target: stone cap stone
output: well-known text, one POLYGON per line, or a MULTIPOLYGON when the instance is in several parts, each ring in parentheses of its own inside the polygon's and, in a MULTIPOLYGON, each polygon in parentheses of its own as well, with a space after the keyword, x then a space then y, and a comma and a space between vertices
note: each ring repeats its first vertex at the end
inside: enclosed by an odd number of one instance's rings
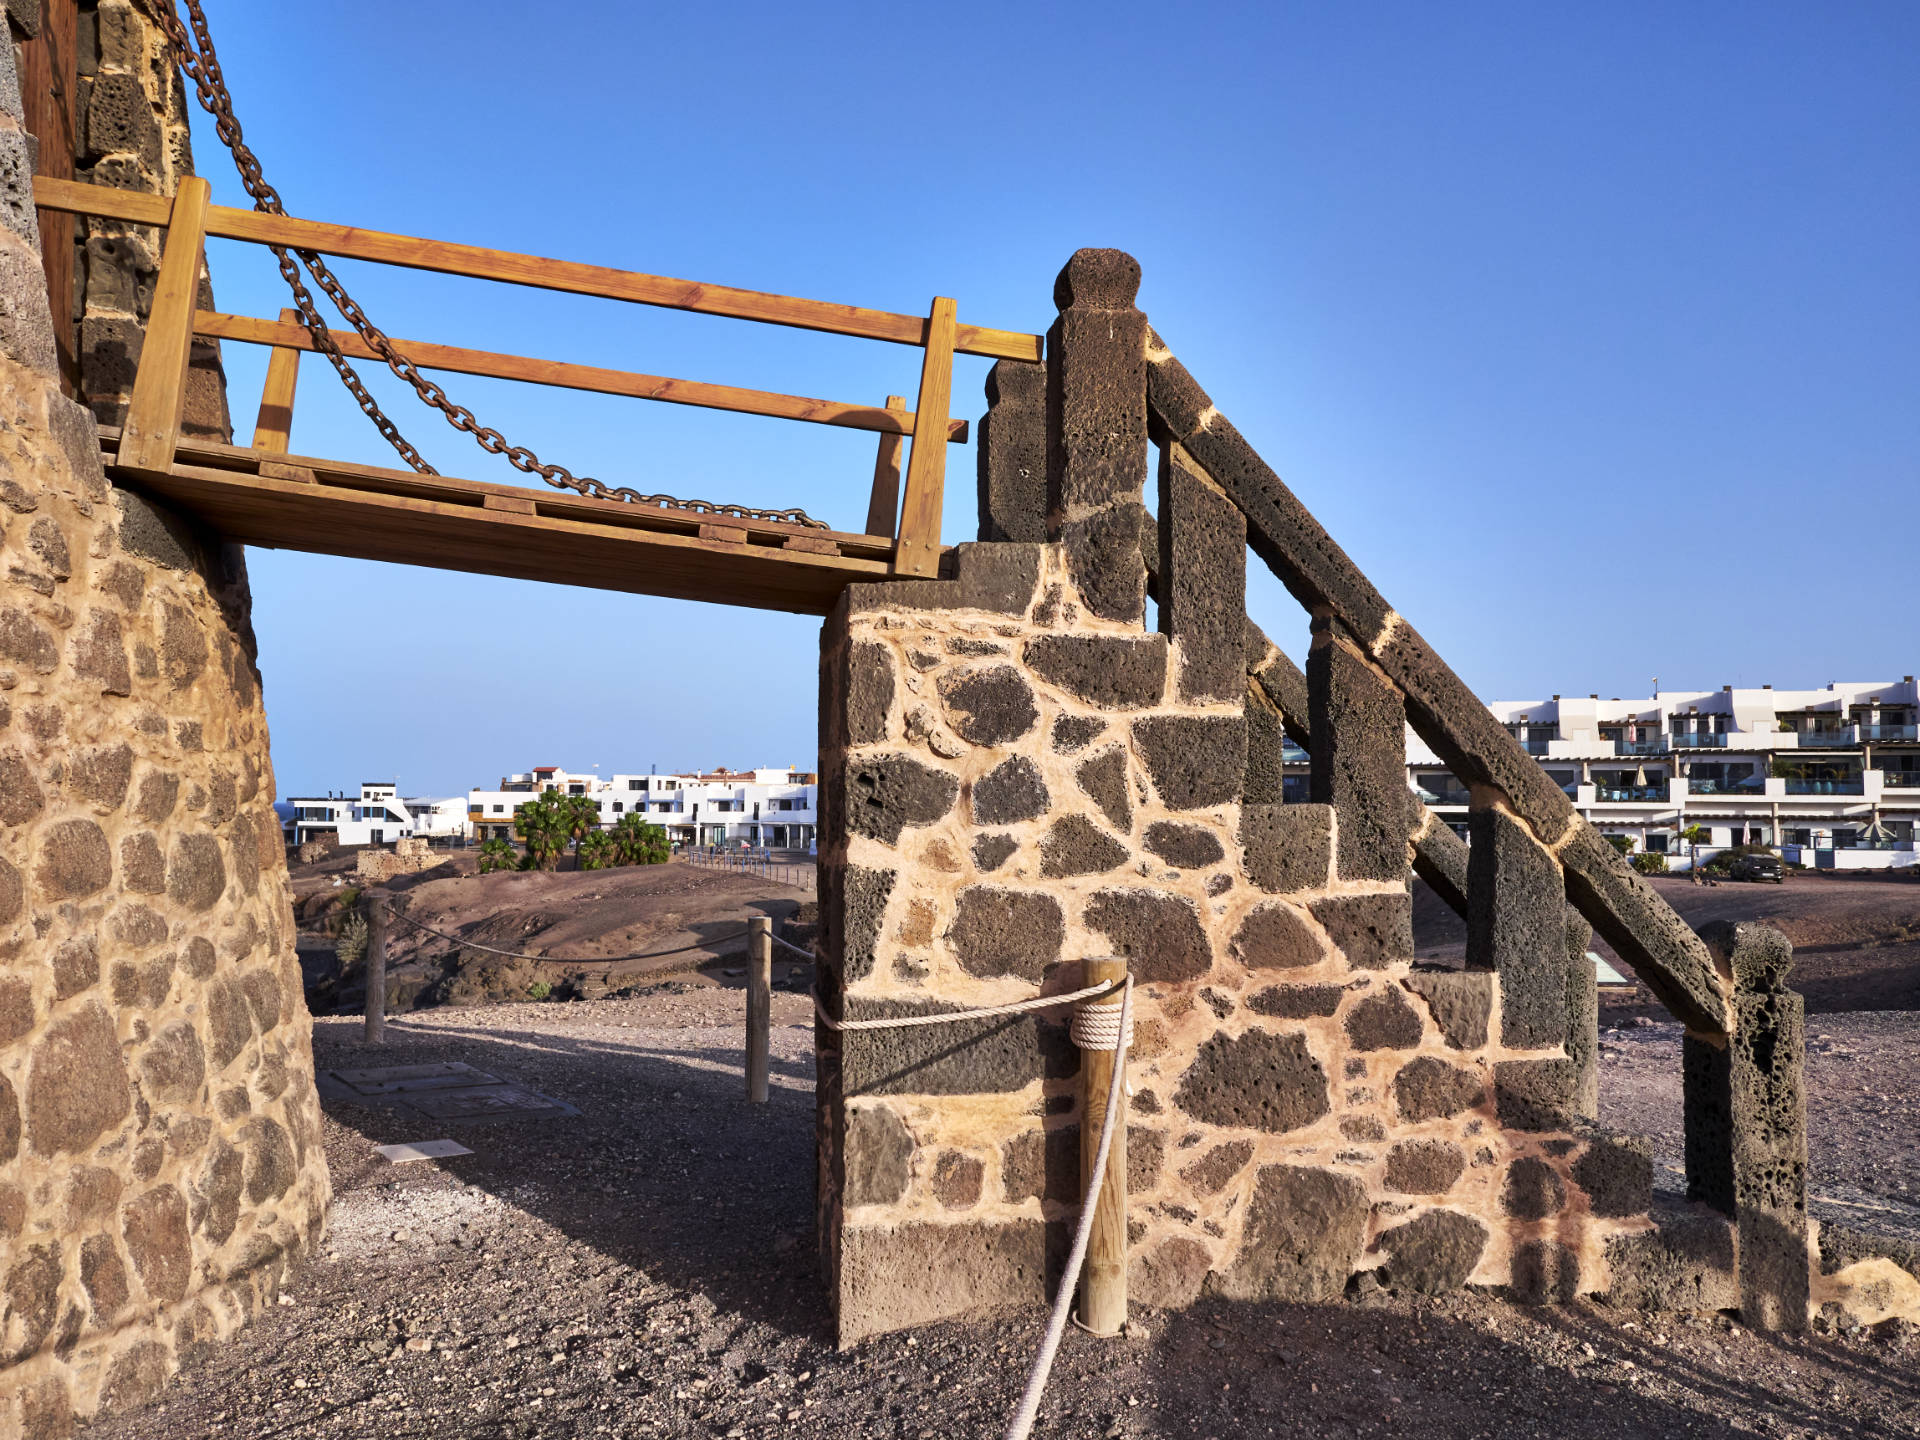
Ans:
POLYGON ((1783 985, 1793 962, 1792 944, 1779 929, 1755 922, 1723 921, 1711 922, 1699 929, 1699 935, 1720 966, 1731 970, 1737 985, 1748 989, 1771 990, 1783 985))
POLYGON ((1056 307, 1063 311, 1077 305, 1089 308, 1123 310, 1132 307, 1138 292, 1142 269, 1135 258, 1120 249, 1084 248, 1075 252, 1056 278, 1053 295, 1056 307))

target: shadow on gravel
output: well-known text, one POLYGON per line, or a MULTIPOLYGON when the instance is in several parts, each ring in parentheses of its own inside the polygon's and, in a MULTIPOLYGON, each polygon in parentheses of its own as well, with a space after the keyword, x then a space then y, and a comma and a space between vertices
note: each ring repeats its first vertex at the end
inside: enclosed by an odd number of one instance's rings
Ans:
MULTIPOLYGON (((648 1044, 520 1030, 413 1026, 398 1016, 388 1022, 388 1044, 375 1048, 316 1030, 316 1063, 322 1068, 433 1063, 458 1060, 577 1107, 582 1115, 561 1120, 438 1123, 436 1134, 452 1135, 477 1153, 440 1162, 448 1172, 655 1280, 705 1294, 719 1307, 794 1336, 831 1344, 832 1334, 811 1241, 814 1171, 812 1060, 772 1057, 770 1103, 750 1106, 743 1098, 742 1052, 738 1044, 663 1051, 648 1044)), ((329 1101, 327 1114, 375 1144, 423 1139, 422 1123, 393 1110, 329 1101)))

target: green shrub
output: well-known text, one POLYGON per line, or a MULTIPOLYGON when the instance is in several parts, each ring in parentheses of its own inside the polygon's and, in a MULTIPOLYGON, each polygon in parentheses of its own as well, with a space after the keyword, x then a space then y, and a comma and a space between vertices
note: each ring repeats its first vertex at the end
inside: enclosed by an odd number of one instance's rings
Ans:
POLYGON ((365 954, 368 942, 368 922, 357 910, 348 914, 336 934, 334 952, 343 969, 348 969, 359 962, 365 954))
POLYGON ((538 980, 531 983, 528 987, 528 996, 535 1001, 545 1001, 549 999, 552 993, 552 985, 548 981, 538 980))
POLYGON ((638 813, 623 815, 609 833, 617 849, 618 863, 624 865, 665 863, 670 857, 670 846, 665 830, 661 827, 646 823, 638 813))
POLYGON ((596 830, 583 837, 576 848, 578 868, 582 870, 594 870, 610 867, 618 863, 618 848, 614 839, 605 832, 596 830))
POLYGON ((1627 835, 1609 834, 1604 837, 1616 850, 1620 855, 1625 856, 1632 852, 1634 844, 1633 837, 1627 835))
POLYGON ((478 872, 482 874, 518 869, 521 859, 510 842, 499 838, 492 838, 485 841, 479 848, 478 872))
POLYGON ((1629 864, 1641 875, 1666 874, 1669 868, 1667 857, 1663 854, 1656 852, 1645 852, 1631 856, 1629 864))

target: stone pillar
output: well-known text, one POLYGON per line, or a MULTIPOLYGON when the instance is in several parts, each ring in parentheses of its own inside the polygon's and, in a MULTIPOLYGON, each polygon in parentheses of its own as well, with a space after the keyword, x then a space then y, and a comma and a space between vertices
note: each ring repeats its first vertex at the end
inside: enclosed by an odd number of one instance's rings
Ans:
POLYGON ((977 457, 979 541, 1043 542, 1047 537, 1047 459, 1046 414, 1047 373, 1045 365, 1000 359, 988 372, 985 388, 989 408, 978 425, 977 457))
POLYGON ((1800 1331, 1808 1325, 1810 1262, 1806 1201, 1807 1141, 1804 1083, 1805 1034, 1803 997, 1784 986, 1792 961, 1791 945, 1779 931, 1758 924, 1719 922, 1701 933, 1712 951, 1729 959, 1734 977, 1736 1029, 1726 1050, 1730 1165, 1738 1244, 1737 1266, 1742 1321, 1754 1329, 1800 1331))
POLYGON ((1337 874, 1343 880, 1405 881, 1408 871, 1408 819, 1404 705, 1400 693, 1371 666, 1339 622, 1316 615, 1307 667, 1311 751, 1310 796, 1314 803, 1332 805, 1337 817, 1337 874))
POLYGON ((1056 280, 1054 300, 1060 312, 1047 337, 1048 538, 1063 541, 1070 571, 1089 610, 1105 620, 1134 621, 1144 616, 1146 575, 1140 549, 1147 517, 1141 499, 1147 471, 1146 318, 1133 304, 1141 278, 1138 261, 1118 250, 1082 249, 1074 254, 1056 280))
POLYGON ((1245 640, 1245 520, 1236 506, 1196 469, 1182 447, 1172 441, 1162 447, 1159 471, 1159 563, 1157 591, 1160 630, 1174 641, 1177 653, 1177 695, 1190 704, 1242 700, 1247 691, 1245 640))
POLYGON ((1566 1053, 1574 1068, 1574 1115, 1589 1122, 1597 1121, 1599 1097, 1597 973, 1587 954, 1592 938, 1592 927, 1570 906, 1564 911, 1567 969, 1566 1053))
POLYGON ((1688 1198, 1732 1216, 1735 1208, 1732 1145, 1733 1126, 1729 1043, 1722 1037, 1699 1036, 1689 1031, 1683 1038, 1682 1060, 1684 1155, 1688 1198))

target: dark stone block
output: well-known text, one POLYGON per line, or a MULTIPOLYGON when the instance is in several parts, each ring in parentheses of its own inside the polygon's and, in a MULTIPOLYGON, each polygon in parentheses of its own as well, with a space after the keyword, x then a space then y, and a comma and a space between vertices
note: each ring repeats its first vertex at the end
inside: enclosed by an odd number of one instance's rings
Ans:
POLYGON ((1300 1019, 1333 1016, 1345 994, 1344 987, 1333 985, 1310 985, 1306 986, 1274 986, 1256 992, 1247 999, 1247 1008, 1254 1013, 1275 1018, 1300 1019))
POLYGON ((843 1348, 869 1336, 991 1309, 1042 1302, 1046 1277, 1047 1227, 1041 1220, 1009 1222, 929 1223, 847 1227, 839 1238, 838 1339, 843 1348), (917 1277, 912 1285, 901 1284, 904 1275, 917 1277))
POLYGON ((1232 941, 1231 952, 1243 965, 1253 969, 1292 969, 1316 965, 1327 957, 1323 944, 1294 906, 1281 902, 1263 905, 1249 912, 1243 920, 1232 941))
POLYGON ((1565 1051, 1577 1070, 1575 1113, 1585 1121, 1597 1121, 1599 1100, 1598 1036, 1599 1028, 1598 980, 1596 967, 1586 954, 1592 938, 1592 927, 1569 906, 1564 912, 1567 974, 1567 1017, 1565 1051))
POLYGON ((1053 896, 1040 892, 1015 890, 979 884, 962 890, 957 898, 955 918, 946 936, 961 966, 971 974, 984 977, 1012 975, 1038 982, 1058 956, 1064 940, 1064 923, 1059 903, 1053 896))
POLYGON ((857 866, 846 866, 841 888, 843 950, 841 960, 844 983, 850 985, 872 974, 876 966, 885 910, 898 874, 894 870, 879 871, 857 866))
POLYGON ((1418 1014, 1397 988, 1388 988, 1359 1002, 1349 1012, 1343 1024, 1355 1051, 1363 1052, 1386 1049, 1411 1049, 1417 1047, 1423 1035, 1423 1026, 1418 1014))
POLYGON ((1062 715, 1056 719, 1052 732, 1052 746, 1056 753, 1065 754, 1077 753, 1106 730, 1108 722, 1092 717, 1062 715))
POLYGON ((1332 805, 1339 815, 1337 869, 1343 879, 1397 881, 1408 872, 1408 820, 1404 709, 1399 694, 1351 647, 1350 637, 1333 621, 1316 618, 1307 667, 1312 745, 1309 794, 1315 803, 1332 805))
POLYGON ((989 873, 999 868, 1018 848, 1019 843, 1013 836, 1004 834, 984 834, 975 839, 972 848, 972 855, 976 869, 983 873, 989 873))
POLYGON ((1413 957, 1410 897, 1404 893, 1371 895, 1341 895, 1313 901, 1309 907, 1353 968, 1378 969, 1413 957))
POLYGON ((1246 694, 1244 642, 1246 522, 1231 502, 1203 479, 1175 445, 1161 449, 1158 514, 1160 558, 1157 580, 1160 630, 1179 641, 1181 660, 1178 693, 1185 702, 1238 701, 1246 694))
POLYGON ((1470 812, 1470 825, 1467 957, 1470 966, 1497 972, 1502 995, 1501 1040, 1510 1049, 1538 1049, 1561 1046, 1568 1035, 1569 1003, 1564 889, 1557 864, 1516 819, 1497 809, 1479 808, 1470 812))
POLYGON ((1192 902, 1180 896, 1146 889, 1102 889, 1088 900, 1081 915, 1083 925, 1104 935, 1116 955, 1127 957, 1134 980, 1141 983, 1174 982, 1200 977, 1212 969, 1213 953, 1201 918, 1192 902))
POLYGON ((1199 1298, 1211 1265, 1210 1253, 1200 1241, 1184 1236, 1173 1236, 1162 1241, 1151 1250, 1134 1256, 1129 1267, 1127 1284, 1129 1297, 1132 1303, 1164 1309, 1184 1309, 1199 1298))
POLYGON ((1449 826, 1441 823, 1410 789, 1408 794, 1413 840, 1413 870, 1463 920, 1468 912, 1468 847, 1449 826))
POLYGON ((1133 723, 1133 737, 1162 802, 1171 810, 1190 810, 1237 800, 1245 768, 1246 730, 1242 718, 1169 715, 1144 718, 1133 723))
POLYGON ((1276 1165, 1263 1167, 1257 1174, 1244 1225, 1242 1245, 1230 1266, 1216 1278, 1219 1291, 1229 1298, 1321 1302, 1341 1296, 1358 1260, 1365 1237, 1368 1213, 1366 1189, 1352 1176, 1325 1169, 1276 1165))
MULTIPOLYGON (((1168 649, 1165 637, 1157 634, 1138 637, 1091 635, 1052 635, 1039 637, 1027 643, 1025 657, 1035 676, 1087 703, 1109 710, 1139 709, 1159 704, 1165 689, 1168 649)), ((1097 732, 1105 725, 1093 721, 1097 732)))
POLYGON ((887 724, 895 688, 893 660, 887 646, 871 642, 857 642, 850 647, 850 672, 846 700, 848 743, 856 745, 883 741, 887 735, 887 724))
POLYGON ((1055 297, 1061 312, 1047 333, 1048 511, 1070 518, 1140 496, 1147 472, 1146 319, 1133 305, 1125 276, 1137 293, 1138 263, 1118 251, 1080 250, 1056 280, 1055 297), (1077 283, 1069 278, 1078 269, 1084 277, 1077 283))
POLYGON ((1525 1221, 1543 1220, 1560 1212, 1565 1202, 1565 1192, 1561 1179, 1549 1162, 1537 1156, 1519 1156, 1509 1165, 1501 1200, 1502 1212, 1513 1218, 1525 1221))
POLYGON ((1458 1146, 1439 1140, 1412 1140, 1396 1144, 1388 1154, 1384 1186, 1389 1190, 1403 1194, 1426 1195, 1444 1194, 1455 1184, 1465 1169, 1466 1157, 1458 1146))
POLYGON ((1303 1036, 1251 1029, 1236 1037, 1218 1033, 1203 1044, 1174 1096, 1176 1106, 1197 1120, 1226 1127, 1281 1133, 1304 1127, 1330 1112, 1326 1074, 1310 1051, 1303 1036))
POLYGON ((1792 945, 1785 935, 1776 928, 1758 922, 1735 922, 1721 920, 1700 927, 1699 936, 1723 973, 1732 973, 1738 987, 1751 991, 1775 990, 1783 987, 1793 964, 1792 945))
POLYGON ((1003 1197, 1009 1204, 1032 1198, 1064 1205, 1077 1205, 1081 1195, 1081 1151, 1079 1126, 1074 1125, 1042 1130, 1025 1130, 1001 1145, 1001 1165, 1003 1197))
POLYGON ((1040 542, 1046 541, 1047 467, 1045 420, 1046 372, 1043 364, 1001 359, 989 370, 985 387, 989 408, 978 425, 977 466, 980 541, 1040 542))
POLYGON ((1235 1140, 1214 1146, 1197 1160, 1181 1169, 1180 1176, 1196 1193, 1203 1196, 1217 1194, 1244 1169, 1254 1153, 1253 1141, 1235 1140))
POLYGON ((1243 805, 1279 805, 1284 798, 1284 722, 1279 712, 1257 686, 1249 684, 1243 704, 1243 716, 1247 729, 1247 760, 1243 786, 1243 805))
MULTIPOLYGON (((1033 544, 1001 543, 963 543, 957 547, 952 581, 908 580, 851 585, 843 595, 844 615, 894 610, 981 610, 1011 616, 1024 615, 1032 602, 1039 577, 1041 547, 1033 544)), ((834 615, 845 617, 837 606, 834 615)))
POLYGON ((1127 1159, 1127 1192, 1129 1196, 1140 1195, 1153 1189, 1158 1183, 1164 1163, 1165 1135, 1163 1131, 1130 1124, 1126 1129, 1127 1159))
POLYGON ((931 1189, 943 1208, 957 1210, 972 1208, 981 1198, 984 1180, 984 1166, 981 1161, 958 1151, 948 1150, 942 1152, 936 1163, 931 1182, 931 1189))
POLYGON ((1682 1072, 1685 1170, 1688 1198, 1731 1216, 1735 1208, 1733 1152, 1733 1108, 1730 1047, 1689 1033, 1682 1037, 1682 1072))
POLYGON ((1050 798, 1038 767, 1030 758, 1015 755, 972 784, 971 792, 971 812, 974 823, 985 825, 1006 825, 1036 818, 1048 809, 1050 798))
POLYGON ((1403 1120, 1412 1123, 1447 1118, 1483 1103, 1485 1090, 1484 1082, 1474 1073, 1430 1056, 1422 1056, 1411 1061, 1396 1074, 1393 1085, 1398 1112, 1403 1120))
POLYGON ((1129 848, 1082 816, 1070 815, 1055 823, 1041 841, 1042 876, 1063 877, 1103 873, 1124 864, 1131 856, 1129 848))
POLYGON ((1225 858, 1225 851, 1217 835, 1204 827, 1160 820, 1147 827, 1143 842, 1146 849, 1171 865, 1183 869, 1201 869, 1218 863, 1225 858))
POLYGON ((847 763, 845 786, 848 829, 893 846, 904 829, 933 823, 950 812, 959 793, 959 781, 953 774, 924 764, 909 755, 899 754, 855 759, 847 763))
POLYGON ((1126 752, 1121 748, 1116 747, 1103 751, 1080 764, 1075 772, 1076 783, 1099 806, 1110 824, 1124 833, 1130 830, 1132 815, 1131 793, 1126 752))
POLYGON ((1242 807, 1240 834, 1246 875, 1257 887, 1269 893, 1282 894, 1325 888, 1329 883, 1332 842, 1332 808, 1323 805, 1248 804, 1242 807))
POLYGON ((1804 1084, 1804 1000, 1794 992, 1752 992, 1742 988, 1736 992, 1735 1006, 1740 1024, 1729 1046, 1735 1199, 1738 1206, 1804 1214, 1806 1201, 1807 1142, 1804 1084))
POLYGON ((1518 1245, 1513 1254, 1509 1292, 1515 1301, 1522 1304, 1569 1304, 1577 1294, 1581 1277, 1577 1252, 1560 1242, 1546 1239, 1533 1239, 1518 1245))
POLYGON ((970 743, 985 746, 1005 745, 1027 734, 1038 721, 1038 712, 1030 686, 1020 672, 1012 665, 999 665, 946 676, 939 685, 948 721, 955 733, 970 743))
POLYGON ((1498 1119, 1505 1128, 1530 1131, 1571 1129, 1577 1121, 1572 1111, 1577 1077, 1572 1062, 1559 1058, 1500 1062, 1495 1065, 1494 1091, 1498 1119))
POLYGON ((1644 1136, 1613 1133, 1596 1134, 1571 1168, 1572 1178, 1588 1196, 1591 1213, 1604 1218, 1624 1218, 1646 1213, 1653 1204, 1653 1158, 1651 1142, 1644 1136))
POLYGON ((204 569, 204 553, 193 529, 172 511, 140 494, 124 488, 116 488, 114 494, 120 513, 117 534, 121 549, 128 554, 172 570, 189 571, 204 569))
POLYGON ((1063 525, 1060 537, 1068 568, 1089 613, 1104 619, 1131 622, 1141 620, 1145 609, 1146 575, 1139 544, 1149 528, 1149 517, 1137 501, 1117 505, 1063 525))
POLYGON ((1735 1248, 1733 1224, 1716 1213, 1690 1206, 1664 1206, 1655 1212, 1656 1229, 1611 1237, 1606 1248, 1611 1280, 1607 1296, 1613 1304, 1644 1310, 1716 1311, 1739 1305, 1739 1286, 1734 1274, 1735 1248))
POLYGON ((1417 969, 1401 980, 1407 988, 1422 998, 1450 1048, 1461 1050, 1477 1050, 1488 1043, 1493 977, 1485 971, 1465 970, 1417 969))
MULTIPOLYGON (((1078 1073, 1078 1054, 1064 1026, 1028 1014, 934 1025, 841 1032, 841 1073, 845 1096, 896 1094, 954 1095, 1004 1093, 1020 1090, 1037 1078, 1061 1078, 1078 1073)), ((851 997, 846 1002, 846 1019, 860 1019, 951 1013, 971 1007, 921 1000, 875 1000, 851 997)))
POLYGON ((1426 1294, 1437 1294, 1463 1287, 1484 1252, 1489 1233, 1483 1225, 1466 1215, 1448 1210, 1432 1210, 1409 1223, 1383 1232, 1375 1244, 1390 1256, 1380 1273, 1385 1284, 1426 1294))
POLYGON ((868 1106, 851 1112, 843 1151, 845 1176, 842 1198, 846 1206, 895 1203, 905 1195, 909 1181, 909 1166, 915 1147, 914 1139, 901 1117, 886 1106, 868 1106))

